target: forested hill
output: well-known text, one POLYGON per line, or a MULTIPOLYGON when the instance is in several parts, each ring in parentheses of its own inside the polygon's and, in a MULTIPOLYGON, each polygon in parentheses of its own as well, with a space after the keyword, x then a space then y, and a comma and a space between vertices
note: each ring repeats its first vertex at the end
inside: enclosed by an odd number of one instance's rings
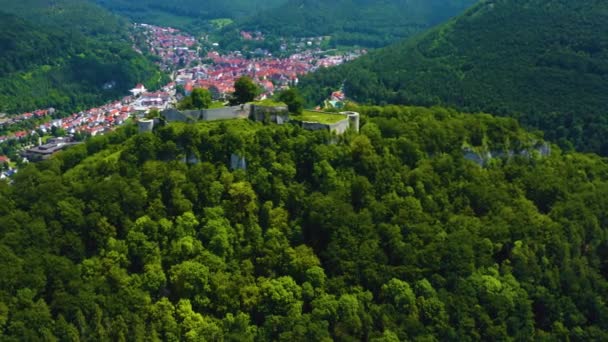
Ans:
POLYGON ((289 37, 306 37, 332 35, 335 45, 360 45, 368 47, 376 47, 385 46, 403 37, 409 37, 460 13, 473 4, 476 0, 389 0, 385 1, 367 0, 336 0, 332 1, 318 0, 288 0, 285 4, 277 8, 266 11, 260 14, 246 19, 239 26, 248 30, 260 30, 266 33, 289 37))
POLYGON ((62 55, 68 46, 64 45, 66 41, 65 37, 56 32, 49 32, 10 14, 0 12, 0 57, 0 77, 4 76, 10 73, 18 71, 26 70, 32 67, 51 63, 54 59, 62 55))
POLYGON ((350 65, 318 73, 302 80, 302 86, 311 101, 318 103, 333 88, 345 81, 347 95, 361 102, 384 103, 435 104, 442 103, 470 111, 483 111, 516 117, 527 126, 544 130, 547 138, 565 147, 572 145, 582 151, 594 151, 608 156, 608 109, 608 34, 608 2, 596 0, 571 1, 567 0, 500 0, 482 2, 456 19, 416 38, 370 54, 350 65))
POLYGON ((47 0, 0 0, 0 10, 4 12, 13 14, 33 23, 49 27, 60 28, 67 31, 75 31, 92 36, 116 38, 119 36, 126 39, 126 32, 124 28, 125 22, 118 17, 105 10, 101 7, 96 5, 89 0, 55 0, 51 1, 47 0))
POLYGON ((17 1, 0 0, 1 10, 9 13, 0 13, 0 86, 0 112, 14 113, 52 106, 59 109, 74 110, 98 105, 106 101, 126 95, 134 84, 142 81, 152 88, 160 84, 161 74, 152 63, 132 50, 128 37, 127 24, 115 16, 88 2, 76 0, 42 1, 29 0, 17 1))
POLYGON ((172 26, 193 31, 197 31, 208 25, 209 20, 222 19, 233 19, 252 15, 260 11, 281 5, 287 0, 233 0, 229 1, 221 0, 141 0, 137 1, 127 0, 92 0, 111 11, 128 17, 137 22, 142 22, 166 26, 172 26))
POLYGON ((608 161, 592 155, 562 154, 557 148, 545 158, 534 151, 540 139, 521 130, 513 119, 464 114, 440 108, 373 107, 356 109, 363 113, 361 134, 351 132, 339 138, 322 131, 310 132, 289 124, 281 126, 239 121, 164 126, 152 133, 136 134, 130 125, 111 135, 96 137, 47 161, 22 168, 11 185, 0 180, 0 335, 3 341, 59 340, 64 341, 184 340, 269 341, 530 340, 608 340, 608 161), (464 158, 463 149, 515 155, 510 160, 495 158, 482 167, 464 158), (247 170, 229 170, 232 154, 246 159, 247 170))

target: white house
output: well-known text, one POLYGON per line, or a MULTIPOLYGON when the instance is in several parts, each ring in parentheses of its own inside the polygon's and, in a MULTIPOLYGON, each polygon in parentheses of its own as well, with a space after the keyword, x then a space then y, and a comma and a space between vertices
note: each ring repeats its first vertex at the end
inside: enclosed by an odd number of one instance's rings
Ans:
POLYGON ((137 84, 135 88, 129 91, 134 95, 136 97, 142 94, 147 92, 147 90, 143 84, 137 84))

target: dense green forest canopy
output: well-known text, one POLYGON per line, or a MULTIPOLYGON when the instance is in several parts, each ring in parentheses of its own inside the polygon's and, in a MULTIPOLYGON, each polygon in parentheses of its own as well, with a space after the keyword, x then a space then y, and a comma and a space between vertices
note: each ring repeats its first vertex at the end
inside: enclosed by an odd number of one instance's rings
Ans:
POLYGON ((208 26, 210 20, 219 19, 233 19, 252 15, 260 11, 278 6, 287 0, 233 0, 229 1, 221 0, 142 0, 138 1, 130 0, 93 0, 97 3, 114 12, 130 18, 135 21, 166 26, 172 26, 193 31, 198 31, 208 26))
POLYGON ((468 340, 608 340, 608 196, 608 161, 597 156, 554 151, 544 158, 533 151, 540 139, 521 130, 514 119, 458 113, 444 108, 388 107, 356 107, 362 114, 362 132, 336 137, 322 131, 310 132, 293 125, 265 125, 244 120, 159 127, 154 133, 137 134, 133 125, 110 135, 96 137, 47 161, 22 168, 11 185, 0 181, 0 336, 7 341, 38 340, 124 340, 329 341, 468 340), (462 157, 464 147, 477 151, 514 152, 518 157, 491 159, 484 168, 462 157), (231 170, 233 158, 246 160, 246 169, 231 170))
POLYGON ((48 64, 63 54, 63 50, 68 48, 66 38, 58 32, 50 32, 12 15, 0 12, 0 77, 5 76, 13 72, 26 70, 32 67, 48 64))
POLYGON ((608 109, 608 21, 608 2, 596 0, 573 1, 565 0, 499 0, 482 2, 456 19, 416 38, 375 52, 353 63, 331 70, 325 70, 302 80, 303 93, 314 103, 319 103, 330 91, 344 82, 349 96, 360 102, 428 105, 441 103, 470 111, 483 111, 516 117, 526 126, 545 130, 546 138, 559 142, 563 148, 575 147, 583 151, 594 151, 608 156, 608 109))
POLYGON ((61 0, 52 2, 31 0, 17 1, 0 0, 1 9, 10 13, 0 13, 0 90, 0 112, 13 113, 51 106, 63 110, 76 110, 98 105, 106 101, 124 96, 137 82, 143 82, 151 88, 158 87, 164 80, 157 67, 143 56, 133 51, 128 37, 127 24, 101 8, 84 1, 61 0))
POLYGON ((250 30, 259 30, 263 32, 286 37, 306 37, 331 35, 335 45, 359 45, 367 47, 378 47, 385 46, 403 37, 409 37, 460 13, 465 9, 475 3, 475 0, 389 0, 385 1, 367 0, 289 0, 283 5, 243 20, 239 23, 239 27, 250 30))
POLYGON ((126 32, 124 29, 125 22, 119 18, 88 0, 55 0, 51 1, 47 0, 0 0, 0 10, 4 12, 14 14, 33 23, 62 29, 68 31, 75 31, 90 35, 115 39, 119 36, 126 39, 126 32))

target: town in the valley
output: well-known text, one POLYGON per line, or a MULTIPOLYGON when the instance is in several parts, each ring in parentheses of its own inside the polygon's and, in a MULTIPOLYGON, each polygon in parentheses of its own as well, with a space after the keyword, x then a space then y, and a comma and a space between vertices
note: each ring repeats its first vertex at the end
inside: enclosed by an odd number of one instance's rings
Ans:
MULTIPOLYGON (((171 81, 159 90, 149 91, 141 84, 134 85, 131 94, 110 103, 66 116, 58 114, 54 108, 42 109, 16 115, 0 114, 0 178, 11 177, 16 171, 16 161, 2 154, 6 146, 19 146, 19 163, 27 162, 31 159, 43 159, 67 146, 75 143, 76 137, 93 136, 111 131, 133 117, 143 116, 152 109, 163 110, 174 106, 184 95, 188 95, 194 88, 207 88, 216 101, 225 101, 234 90, 234 83, 240 76, 248 76, 257 83, 262 91, 260 100, 270 97, 276 92, 297 84, 299 77, 323 67, 336 66, 356 58, 367 52, 363 50, 341 52, 321 50, 322 37, 304 38, 281 46, 282 51, 294 46, 293 53, 285 57, 275 57, 268 51, 257 49, 251 57, 240 51, 226 51, 220 48, 218 43, 209 41, 208 37, 197 38, 176 29, 145 24, 134 24, 134 34, 138 43, 133 46, 136 51, 156 56, 160 68, 171 75, 171 81), (35 125, 23 125, 29 121, 35 125), (32 128, 18 129, 25 126, 32 128)), ((240 32, 244 41, 265 39, 260 32, 240 32)), ((333 101, 343 99, 344 95, 339 92, 332 94, 333 101)))

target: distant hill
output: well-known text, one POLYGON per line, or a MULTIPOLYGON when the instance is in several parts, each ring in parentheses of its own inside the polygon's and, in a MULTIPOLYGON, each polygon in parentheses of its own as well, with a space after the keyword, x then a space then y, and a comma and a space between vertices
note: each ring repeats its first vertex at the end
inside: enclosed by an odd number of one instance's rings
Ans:
POLYGON ((67 38, 58 32, 53 32, 45 31, 15 16, 4 13, 0 13, 0 57, 0 76, 4 76, 12 72, 25 70, 36 65, 48 64, 61 55, 63 50, 69 49, 68 44, 64 44, 67 38))
POLYGON ((95 2, 113 12, 127 17, 135 21, 167 26, 172 26, 192 31, 196 31, 207 25, 210 20, 219 19, 233 19, 251 15, 260 11, 278 6, 287 0, 259 0, 255 1, 245 0, 174 0, 170 1, 160 0, 142 0, 138 1, 122 0, 94 0, 95 2))
POLYGON ((115 40, 117 35, 126 37, 124 26, 127 24, 117 16, 96 5, 89 0, 0 0, 0 10, 4 12, 16 15, 30 22, 49 27, 59 28, 65 31, 69 30, 78 32, 89 35, 94 35, 98 38, 105 36, 110 36, 115 40))
POLYGON ((302 80, 301 86, 310 101, 318 103, 331 90, 344 82, 347 94, 355 100, 366 103, 439 104, 451 105, 467 111, 483 111, 516 117, 527 126, 544 130, 546 138, 557 141, 564 147, 575 147, 584 151, 593 151, 608 155, 608 85, 608 2, 596 0, 573 1, 565 0, 498 0, 483 1, 456 19, 418 37, 375 52, 349 65, 330 70, 325 70, 302 80))
POLYGON ((285 36, 309 37, 314 36, 331 35, 335 44, 340 45, 360 45, 368 47, 377 47, 384 46, 399 39, 422 31, 460 13, 468 7, 475 3, 475 0, 386 0, 382 1, 368 0, 336 0, 332 1, 316 0, 288 0, 284 5, 264 12, 260 14, 241 21, 240 27, 250 30, 260 30, 264 32, 285 36))
POLYGON ((161 75, 157 68, 145 58, 132 50, 125 22, 97 6, 82 0, 61 0, 50 3, 45 1, 27 0, 17 2, 0 0, 0 8, 8 13, 0 13, 0 112, 14 113, 50 106, 66 110, 75 110, 97 105, 126 94, 128 89, 138 82, 145 82, 149 87, 159 86, 161 75))

